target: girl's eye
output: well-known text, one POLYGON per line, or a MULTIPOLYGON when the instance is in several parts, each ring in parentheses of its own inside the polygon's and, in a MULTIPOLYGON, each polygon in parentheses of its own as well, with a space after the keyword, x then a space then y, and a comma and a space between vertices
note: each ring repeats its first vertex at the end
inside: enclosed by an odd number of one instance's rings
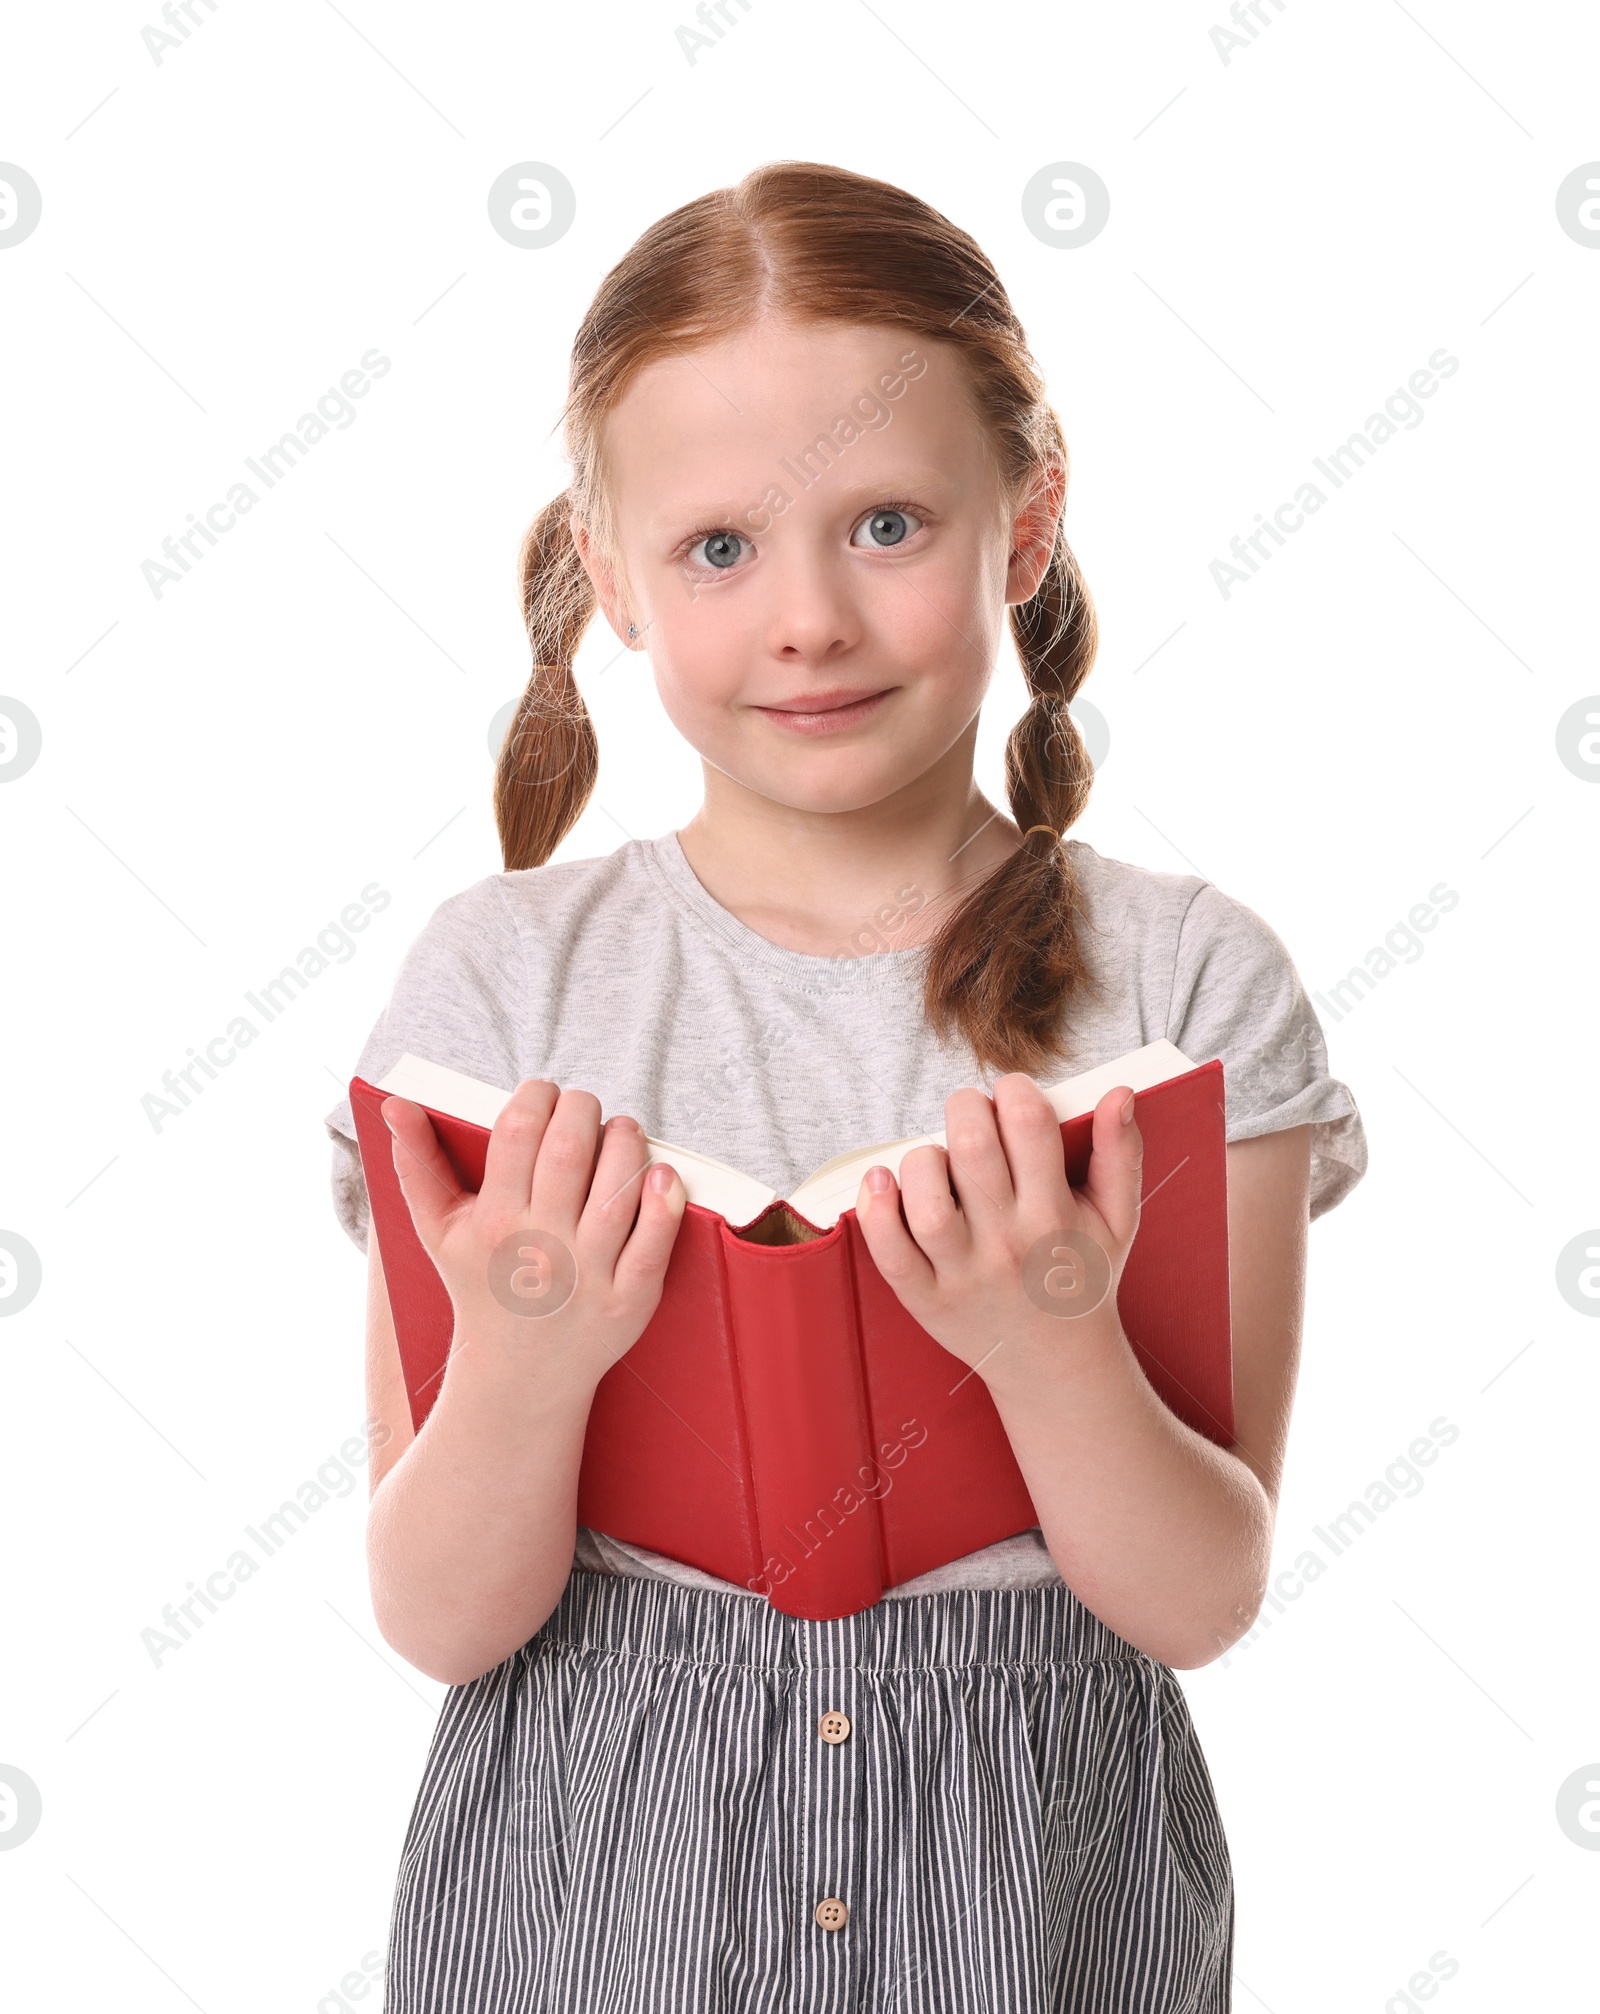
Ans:
POLYGON ((852 545, 863 546, 869 549, 887 549, 899 544, 920 528, 922 521, 915 513, 898 509, 884 508, 873 513, 858 526, 851 540, 852 545))
POLYGON ((716 569, 725 570, 733 566, 740 557, 740 550, 745 542, 738 535, 723 530, 700 536, 689 549, 690 558, 702 554, 705 563, 716 569))

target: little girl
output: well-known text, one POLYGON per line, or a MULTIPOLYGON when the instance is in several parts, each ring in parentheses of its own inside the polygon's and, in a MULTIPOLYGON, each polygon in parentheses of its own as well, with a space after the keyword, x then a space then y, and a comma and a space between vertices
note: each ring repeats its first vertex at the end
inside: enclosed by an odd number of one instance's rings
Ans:
POLYGON ((347 1103, 330 1115, 340 1218, 369 1252, 369 1411, 390 1430, 374 1468, 369 1553, 376 1616, 389 1644, 449 1687, 404 1845, 388 1953, 388 2014, 1218 2014, 1230 2005, 1233 1890, 1222 1824, 1174 1670, 1205 1664, 1248 1630, 1262 1597, 1298 1353, 1306 1223, 1344 1197, 1366 1166, 1364 1132, 1282 942, 1258 915, 1202 879, 1123 864, 1063 836, 1084 808, 1093 775, 1069 708, 1095 656, 1093 606, 1060 528, 1068 465, 1059 424, 997 274, 971 238, 902 189, 824 165, 780 162, 663 217, 605 278, 574 343, 565 429, 573 483, 531 526, 521 559, 533 671, 495 782, 505 868, 440 905, 412 947, 356 1068, 376 1080, 407 1050, 515 1091, 493 1131, 481 1193, 461 1192, 418 1105, 384 1102, 405 1199, 455 1306, 454 1346, 433 1412, 414 1438, 347 1103), (948 1142, 868 1175, 855 1207, 872 1258, 914 1317, 989 1390, 1039 1521, 833 1622, 791 1618, 757 1593, 574 1522, 589 1401, 650 1320, 686 1201, 676 1173, 646 1166, 645 1133, 710 1154, 785 1193, 840 1150, 946 1127, 948 1142), (1139 1221, 1142 1153, 1127 1086, 1096 1106, 1088 1182, 1067 1185, 1057 1126, 1039 1087, 1161 1039, 1224 1066, 1237 1439, 1223 1448, 1188 1429, 1153 1395, 1121 1329, 1114 1290, 1139 1221), (549 861, 594 792, 598 750, 571 664, 597 606, 626 650, 648 658, 667 715, 704 761, 705 803, 685 827, 593 859, 549 861), (560 1237, 577 1262, 567 1302, 537 1322, 506 1313, 488 1285, 494 1248, 529 1225, 560 1237), (1030 1246, 1066 1227, 1101 1247, 1114 1284, 1094 1313, 1064 1321, 1035 1305, 1022 1274, 1030 1246), (973 745, 1006 611, 1032 698, 1007 747, 1008 818, 976 789, 973 745))

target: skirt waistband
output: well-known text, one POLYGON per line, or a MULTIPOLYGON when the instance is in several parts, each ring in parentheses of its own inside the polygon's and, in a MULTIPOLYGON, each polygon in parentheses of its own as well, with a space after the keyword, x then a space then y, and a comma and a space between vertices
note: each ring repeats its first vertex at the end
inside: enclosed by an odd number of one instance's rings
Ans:
POLYGON ((761 1601, 660 1580, 574 1569, 558 1605, 521 1653, 530 1658, 545 1644, 679 1662, 786 1669, 927 1669, 972 1666, 1067 1664, 1111 1660, 1152 1661, 1092 1615, 1065 1585, 1015 1589, 962 1589, 891 1599, 847 1617, 816 1622, 790 1616, 761 1601))

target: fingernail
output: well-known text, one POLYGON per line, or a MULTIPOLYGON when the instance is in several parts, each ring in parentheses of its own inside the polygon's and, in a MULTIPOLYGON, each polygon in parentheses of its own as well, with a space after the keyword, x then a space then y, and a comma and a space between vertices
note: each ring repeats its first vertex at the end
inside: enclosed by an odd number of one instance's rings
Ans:
POLYGON ((1134 1116, 1135 1102, 1135 1095, 1131 1091, 1120 1111, 1121 1124, 1126 1125, 1132 1122, 1134 1116))
POLYGON ((880 1166, 874 1166, 868 1170, 865 1179, 868 1190, 875 1194, 880 1194, 892 1187, 894 1178, 887 1168, 880 1166))
POLYGON ((674 1176, 674 1171, 670 1165, 665 1163, 655 1163, 651 1168, 647 1177, 650 1187, 660 1193, 670 1190, 674 1176))

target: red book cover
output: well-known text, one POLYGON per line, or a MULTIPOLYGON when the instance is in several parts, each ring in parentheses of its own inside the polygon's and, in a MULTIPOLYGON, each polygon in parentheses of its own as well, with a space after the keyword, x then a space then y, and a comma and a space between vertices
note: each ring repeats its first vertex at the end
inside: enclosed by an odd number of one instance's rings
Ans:
MULTIPOLYGON (((743 1226, 689 1201, 667 1269, 660 1305, 637 1342, 598 1383, 587 1427, 578 1488, 577 1522, 765 1595, 780 1611, 813 1620, 844 1616, 873 1605, 892 1587, 1039 1522, 984 1381, 918 1325, 875 1268, 852 1208, 804 1243, 761 1242, 794 1227, 790 1205, 776 1201, 743 1226)), ((1154 1390, 1179 1418, 1223 1446, 1233 1439, 1223 1065, 1215 1060, 1135 1093, 1144 1145, 1143 1213, 1117 1294, 1122 1326, 1154 1390)), ((397 1177, 380 1105, 389 1093, 357 1076, 349 1085, 354 1118, 415 1427, 427 1419, 448 1359, 454 1314, 444 1285, 416 1234, 397 1177)), ((430 1119, 462 1185, 476 1191, 482 1181, 489 1128, 429 1106, 430 1119)), ((1084 1113, 1061 1123, 1067 1176, 1080 1185, 1088 1172, 1092 1114, 1084 1113)))

